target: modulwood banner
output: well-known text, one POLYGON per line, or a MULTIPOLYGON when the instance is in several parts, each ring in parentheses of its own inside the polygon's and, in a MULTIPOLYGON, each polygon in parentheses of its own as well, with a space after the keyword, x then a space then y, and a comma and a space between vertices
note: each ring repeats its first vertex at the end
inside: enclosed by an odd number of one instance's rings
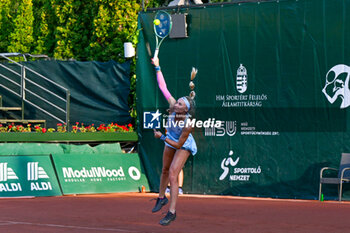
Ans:
POLYGON ((62 154, 54 154, 53 158, 59 180, 62 188, 63 194, 76 194, 99 193, 128 192, 137 192, 143 184, 148 191, 149 189, 149 185, 140 161, 138 154, 127 154, 117 153, 115 154, 62 154))

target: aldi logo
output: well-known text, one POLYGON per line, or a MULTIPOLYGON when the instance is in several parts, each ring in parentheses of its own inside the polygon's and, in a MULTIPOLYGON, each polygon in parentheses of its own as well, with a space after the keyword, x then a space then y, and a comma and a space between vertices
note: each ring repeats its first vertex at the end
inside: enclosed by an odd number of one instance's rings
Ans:
POLYGON ((40 179, 48 179, 49 177, 43 168, 38 166, 39 162, 30 162, 28 163, 27 164, 27 180, 30 181, 34 181, 40 179))
POLYGON ((7 163, 0 163, 0 181, 5 181, 13 179, 19 179, 13 170, 13 169, 7 166, 9 164, 7 163))
POLYGON ((62 195, 55 172, 53 166, 50 155, 39 155, 37 156, 0 156, 0 197, 30 196, 55 196, 62 195))

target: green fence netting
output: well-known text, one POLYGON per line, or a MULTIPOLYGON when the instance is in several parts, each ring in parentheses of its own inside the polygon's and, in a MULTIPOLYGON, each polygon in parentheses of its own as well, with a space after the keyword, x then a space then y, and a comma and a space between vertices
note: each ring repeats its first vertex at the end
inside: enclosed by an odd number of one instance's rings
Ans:
MULTIPOLYGON (((69 61, 42 61, 26 62, 20 63, 26 66, 62 86, 70 91, 70 121, 73 125, 77 122, 87 124, 93 124, 97 125, 115 122, 119 124, 126 124, 130 122, 131 118, 129 113, 128 98, 130 90, 130 62, 120 64, 112 60, 108 62, 101 62, 91 61, 87 62, 69 61)), ((59 109, 54 107, 36 96, 39 96, 53 103, 63 110, 66 110, 66 103, 57 97, 47 92, 47 90, 64 99, 66 98, 65 92, 61 89, 49 82, 44 80, 37 74, 31 71, 27 70, 25 75, 28 79, 25 84, 28 91, 26 91, 26 99, 65 121, 65 114, 59 109), (34 84, 35 82, 46 89, 46 91, 34 84)), ((21 71, 18 65, 7 63, 2 63, 13 70, 13 72, 1 67, 0 74, 1 74, 0 83, 18 94, 21 93, 21 87, 1 77, 5 76, 9 77, 17 83, 21 83, 20 78, 21 71)), ((53 127, 60 122, 28 104, 25 104, 25 119, 46 119, 48 127, 53 127)), ((21 99, 5 89, 0 88, 0 94, 3 99, 3 105, 8 107, 21 106, 21 99)))
MULTIPOLYGON (((170 92, 176 98, 189 94, 190 71, 193 66, 198 68, 198 74, 195 80, 196 104, 195 119, 204 121, 212 118, 223 121, 222 127, 195 128, 193 133, 198 147, 198 154, 190 158, 184 169, 185 175, 184 187, 186 192, 291 198, 317 198, 320 167, 328 166, 338 167, 341 153, 350 151, 349 140, 350 138, 348 108, 350 104, 350 31, 346 29, 350 26, 350 15, 346 13, 350 6, 350 1, 308 0, 288 1, 251 2, 211 7, 182 9, 177 12, 168 10, 170 14, 187 13, 188 38, 176 39, 166 39, 161 46, 159 55, 161 67, 170 92)), ((153 27, 154 11, 139 13, 139 37, 137 71, 137 86, 140 152, 152 189, 157 192, 162 163, 162 152, 164 145, 160 140, 154 139, 152 130, 144 128, 145 116, 150 112, 158 110, 164 115, 168 106, 157 86, 154 69, 150 62, 155 46, 153 27)))

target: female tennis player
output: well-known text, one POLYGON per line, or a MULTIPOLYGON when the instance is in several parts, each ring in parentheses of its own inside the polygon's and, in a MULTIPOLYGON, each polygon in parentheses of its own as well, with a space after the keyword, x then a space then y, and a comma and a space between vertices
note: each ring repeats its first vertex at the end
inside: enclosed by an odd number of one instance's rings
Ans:
POLYGON ((169 202, 165 195, 165 191, 170 180, 170 205, 166 216, 158 222, 162 225, 168 225, 176 219, 176 204, 178 196, 178 176, 190 154, 195 155, 197 151, 196 143, 191 133, 192 129, 187 122, 189 120, 190 115, 194 110, 194 102, 189 96, 182 97, 177 100, 171 95, 168 89, 159 65, 159 59, 155 57, 152 61, 155 67, 158 85, 169 105, 169 117, 166 128, 167 132, 166 136, 161 133, 161 132, 154 130, 154 137, 164 141, 165 144, 163 154, 163 166, 160 181, 159 196, 153 209, 152 212, 156 212, 169 202))

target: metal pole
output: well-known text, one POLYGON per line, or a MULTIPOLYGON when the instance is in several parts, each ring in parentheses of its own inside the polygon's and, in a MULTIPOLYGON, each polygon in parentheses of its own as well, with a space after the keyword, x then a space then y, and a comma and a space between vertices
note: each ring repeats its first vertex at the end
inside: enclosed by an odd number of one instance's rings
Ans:
MULTIPOLYGON (((25 67, 26 66, 22 65, 23 72, 22 73, 22 117, 21 115, 23 121, 24 119, 24 101, 26 97, 25 96, 25 87, 26 89, 25 80, 25 67)), ((23 57, 25 62, 27 61, 26 57, 23 53, 22 55, 23 57)))
POLYGON ((21 99, 22 103, 20 104, 22 104, 21 111, 22 114, 21 115, 22 121, 24 118, 24 108, 25 92, 25 68, 22 64, 21 69, 21 99))
POLYGON ((67 90, 66 95, 66 121, 67 131, 69 131, 70 121, 70 92, 71 91, 67 90))

